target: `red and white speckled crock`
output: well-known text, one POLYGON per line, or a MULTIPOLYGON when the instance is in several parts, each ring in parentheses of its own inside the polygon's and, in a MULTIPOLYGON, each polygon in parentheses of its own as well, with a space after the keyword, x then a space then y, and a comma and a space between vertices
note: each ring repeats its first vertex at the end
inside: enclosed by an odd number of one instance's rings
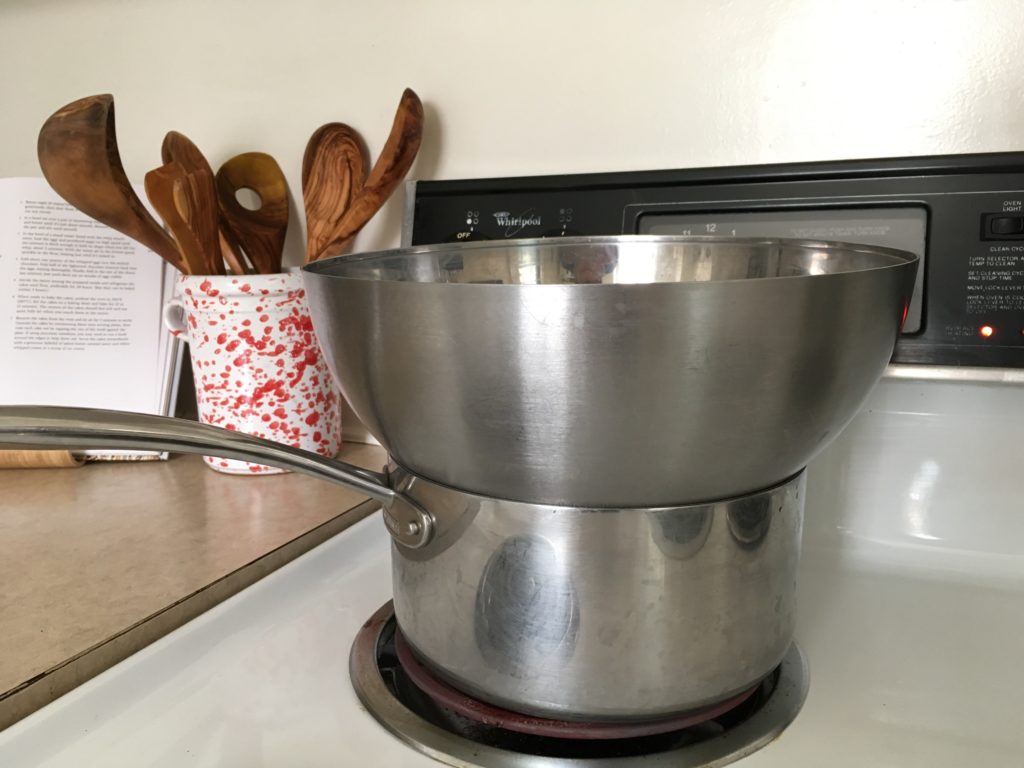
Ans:
MULTIPOLYGON (((299 270, 277 274, 238 276, 180 276, 175 297, 164 308, 164 321, 173 334, 185 336, 189 342, 200 421, 290 445, 332 457, 341 445, 341 414, 339 394, 324 361, 315 337, 299 270)), ((222 472, 242 474, 274 474, 286 470, 237 460, 204 457, 209 467, 222 472)))

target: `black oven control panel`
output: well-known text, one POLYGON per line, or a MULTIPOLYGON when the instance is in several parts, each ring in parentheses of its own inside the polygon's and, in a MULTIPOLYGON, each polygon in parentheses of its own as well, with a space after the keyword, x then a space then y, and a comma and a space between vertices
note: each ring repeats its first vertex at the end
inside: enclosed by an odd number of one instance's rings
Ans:
POLYGON ((445 181, 410 182, 411 206, 404 235, 405 245, 517 238, 623 234, 682 234, 736 237, 778 237, 855 242, 892 247, 917 253, 922 260, 914 296, 893 360, 898 363, 1024 368, 1024 156, 1024 152, 682 170, 445 181))

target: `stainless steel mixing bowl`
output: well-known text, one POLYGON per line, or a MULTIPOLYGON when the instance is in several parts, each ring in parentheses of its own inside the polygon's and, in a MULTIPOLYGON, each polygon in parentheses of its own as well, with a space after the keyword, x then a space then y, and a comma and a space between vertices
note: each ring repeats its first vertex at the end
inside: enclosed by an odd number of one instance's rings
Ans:
POLYGON ((304 277, 316 329, 327 360, 353 410, 400 464, 423 477, 481 495, 536 503, 641 507, 730 498, 770 486, 802 469, 852 418, 888 363, 909 301, 918 260, 912 254, 875 247, 795 241, 626 236, 448 244, 326 260, 305 266, 304 277))

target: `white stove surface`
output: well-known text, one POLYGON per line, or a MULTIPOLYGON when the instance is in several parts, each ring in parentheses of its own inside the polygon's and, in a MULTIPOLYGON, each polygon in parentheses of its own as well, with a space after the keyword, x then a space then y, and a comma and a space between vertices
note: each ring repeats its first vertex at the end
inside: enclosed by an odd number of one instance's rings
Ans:
MULTIPOLYGON (((885 380, 850 428, 811 466, 799 592, 798 640, 810 660, 810 693, 801 713, 779 739, 735 765, 745 768, 808 766, 1024 766, 1024 388, 885 380)), ((420 766, 437 765, 383 730, 359 704, 348 679, 348 651, 359 626, 390 597, 388 539, 377 516, 354 527, 0 734, 0 763, 4 766, 420 766)))

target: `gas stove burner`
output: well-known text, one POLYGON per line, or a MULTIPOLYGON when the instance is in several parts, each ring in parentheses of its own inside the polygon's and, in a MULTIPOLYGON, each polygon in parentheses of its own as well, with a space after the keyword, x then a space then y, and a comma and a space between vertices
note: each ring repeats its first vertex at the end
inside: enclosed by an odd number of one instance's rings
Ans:
POLYGON ((350 657, 350 673, 357 695, 373 716, 393 734, 435 760, 482 768, 521 767, 524 756, 542 756, 546 768, 579 767, 581 759, 608 768, 635 764, 636 757, 658 755, 671 758, 671 764, 682 768, 724 764, 737 760, 770 742, 795 718, 807 693, 807 668, 801 652, 794 643, 777 669, 756 687, 711 707, 670 719, 640 723, 579 723, 542 719, 503 710, 470 698, 436 678, 418 662, 397 627, 391 602, 377 611, 358 633, 350 657))

